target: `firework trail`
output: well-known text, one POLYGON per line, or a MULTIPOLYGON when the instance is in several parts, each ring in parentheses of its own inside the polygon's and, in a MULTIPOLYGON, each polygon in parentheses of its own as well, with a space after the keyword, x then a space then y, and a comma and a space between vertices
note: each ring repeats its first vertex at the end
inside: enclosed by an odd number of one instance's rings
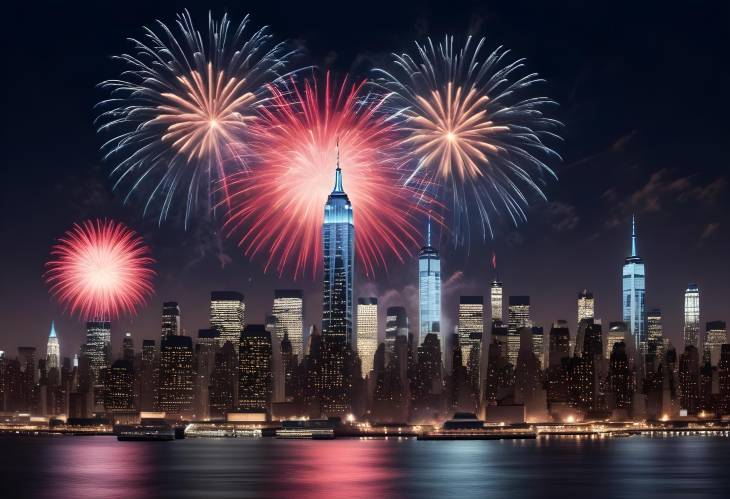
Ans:
POLYGON ((453 36, 436 45, 430 40, 423 44, 416 43, 416 56, 394 54, 392 70, 377 69, 377 85, 389 93, 389 101, 404 118, 402 129, 404 141, 418 162, 406 183, 421 189, 437 187, 440 195, 449 198, 454 223, 452 231, 457 242, 469 242, 470 217, 477 216, 483 238, 494 235, 490 215, 505 212, 514 224, 525 219, 529 191, 544 198, 541 187, 545 176, 556 177, 546 161, 560 158, 554 150, 545 144, 545 139, 559 139, 554 130, 562 125, 547 115, 545 110, 556 103, 545 97, 533 97, 528 94, 534 85, 545 82, 535 74, 525 74, 523 59, 507 61, 509 51, 499 47, 491 53, 484 52, 484 37, 475 44, 470 36, 461 49, 455 49, 453 36))
POLYGON ((155 273, 151 266, 154 262, 144 241, 133 231, 120 223, 106 220, 88 221, 75 225, 53 247, 44 277, 52 293, 61 304, 82 319, 118 317, 122 313, 134 314, 137 308, 142 305, 153 292, 152 279, 155 273))
POLYGON ((273 98, 262 111, 262 120, 255 125, 255 138, 251 144, 258 163, 249 170, 235 175, 228 183, 230 209, 225 225, 228 236, 235 235, 247 256, 267 255, 266 269, 275 268, 280 275, 289 267, 293 267, 295 279, 310 268, 314 274, 322 265, 322 230, 324 205, 334 186, 336 159, 336 145, 338 140, 345 189, 352 202, 354 213, 356 256, 369 276, 377 266, 385 266, 387 255, 401 256, 412 253, 420 240, 416 218, 424 212, 415 189, 403 185, 406 174, 401 168, 405 160, 395 129, 398 123, 382 110, 383 96, 365 93, 365 82, 349 83, 347 78, 338 86, 327 73, 323 86, 307 79, 302 85, 291 81, 284 87, 272 88, 273 98))
POLYGON ((241 168, 245 157, 246 134, 257 113, 257 109, 267 98, 267 85, 278 78, 293 52, 288 52, 282 43, 276 44, 266 26, 250 34, 248 15, 235 27, 226 13, 218 22, 209 14, 207 35, 205 39, 195 27, 189 13, 185 11, 176 18, 177 32, 158 20, 157 31, 145 27, 143 39, 129 39, 134 45, 134 53, 114 57, 125 66, 120 78, 99 84, 111 96, 97 105, 102 111, 97 119, 98 131, 112 136, 102 146, 105 158, 114 164, 111 172, 115 188, 124 185, 128 190, 125 203, 134 195, 144 200, 144 213, 159 208, 159 223, 163 222, 179 202, 176 197, 185 196, 185 226, 200 204, 209 211, 216 203, 212 197, 220 182, 225 182, 228 168, 241 168))

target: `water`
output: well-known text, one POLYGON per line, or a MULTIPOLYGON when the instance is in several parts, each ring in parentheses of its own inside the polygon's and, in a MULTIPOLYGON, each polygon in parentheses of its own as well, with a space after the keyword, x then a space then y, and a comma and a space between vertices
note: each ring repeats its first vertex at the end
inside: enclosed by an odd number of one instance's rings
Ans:
POLYGON ((730 491, 730 439, 719 436, 642 437, 600 439, 556 438, 519 441, 455 441, 377 440, 289 441, 270 439, 194 439, 171 442, 119 442, 113 437, 58 437, 0 437, 0 497, 11 499, 30 497, 53 498, 137 498, 174 497, 178 498, 283 497, 312 498, 334 497, 378 499, 392 497, 434 498, 453 497, 523 498, 550 497, 591 499, 626 498, 726 497, 730 491))

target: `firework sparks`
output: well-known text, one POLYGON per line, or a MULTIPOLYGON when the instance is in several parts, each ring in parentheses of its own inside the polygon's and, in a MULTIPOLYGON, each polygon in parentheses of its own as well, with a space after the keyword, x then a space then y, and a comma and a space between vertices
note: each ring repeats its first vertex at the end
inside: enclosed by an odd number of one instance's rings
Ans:
POLYGON ((236 175, 229 183, 229 212, 225 227, 229 235, 239 234, 239 244, 247 255, 268 254, 266 268, 275 267, 280 274, 293 265, 295 278, 311 267, 313 274, 322 264, 322 241, 323 207, 333 187, 336 158, 336 144, 339 138, 340 161, 346 190, 354 208, 356 254, 367 274, 371 274, 377 266, 386 265, 386 255, 402 256, 411 252, 419 241, 416 217, 423 211, 417 197, 419 193, 410 187, 404 187, 403 154, 394 130, 396 123, 381 111, 383 96, 364 94, 364 82, 349 83, 346 78, 340 86, 331 82, 327 73, 323 89, 310 80, 298 86, 292 82, 285 90, 272 88, 273 98, 262 112, 263 118, 256 126, 256 138, 252 146, 259 163, 250 170, 236 175))
POLYGON ((159 222, 164 221, 177 204, 176 197, 185 196, 185 225, 200 203, 209 210, 216 204, 213 196, 222 181, 224 194, 228 170, 244 167, 246 133, 257 113, 257 109, 267 98, 266 85, 278 79, 292 52, 287 52, 283 44, 275 44, 266 26, 250 34, 248 15, 236 27, 225 14, 219 22, 209 15, 207 43, 195 27, 187 11, 177 16, 178 38, 168 26, 158 21, 158 32, 145 27, 143 40, 132 39, 136 53, 114 57, 126 67, 120 79, 106 81, 99 85, 110 93, 110 98, 99 103, 101 113, 97 120, 100 132, 112 134, 102 147, 106 159, 113 163, 112 176, 115 180, 115 188, 124 185, 128 188, 125 203, 134 195, 144 199, 144 212, 159 208, 159 222))
POLYGON ((154 261, 150 256, 149 249, 136 233, 119 222, 96 220, 77 224, 61 238, 51 251, 52 259, 48 262, 45 277, 51 292, 63 306, 83 319, 116 317, 123 313, 133 314, 153 292, 152 281, 154 274, 151 265, 154 261))
POLYGON ((394 54, 394 70, 378 69, 377 84, 388 92, 392 103, 405 118, 403 122, 404 143, 409 147, 418 163, 407 183, 440 187, 451 200, 451 209, 454 220, 453 232, 459 242, 469 240, 470 216, 477 212, 483 238, 493 235, 491 214, 505 212, 515 224, 525 219, 529 191, 544 198, 541 186, 545 176, 556 176, 546 162, 550 159, 560 159, 557 153, 543 142, 548 138, 560 139, 554 131, 561 123, 545 115, 545 109, 556 103, 545 97, 525 96, 531 87, 544 81, 535 74, 523 74, 524 60, 505 61, 509 52, 500 47, 487 55, 483 50, 485 38, 474 44, 470 36, 460 50, 454 50, 453 37, 447 37, 436 47, 430 39, 423 45, 416 43, 417 56, 394 54))

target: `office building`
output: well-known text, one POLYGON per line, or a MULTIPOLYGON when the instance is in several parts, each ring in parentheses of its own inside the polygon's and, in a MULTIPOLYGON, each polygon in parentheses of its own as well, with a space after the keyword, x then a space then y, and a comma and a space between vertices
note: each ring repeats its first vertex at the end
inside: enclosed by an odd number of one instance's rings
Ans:
POLYGON ((362 373, 364 377, 372 370, 375 352, 378 346, 378 299, 373 297, 358 298, 357 317, 357 351, 362 363, 362 373))
POLYGON ((292 353, 299 358, 302 358, 304 346, 303 341, 303 291, 300 289, 280 289, 275 290, 272 314, 276 319, 276 332, 279 343, 283 340, 285 333, 287 334, 292 346, 292 353))
POLYGON ((46 357, 48 370, 55 368, 60 369, 60 347, 59 340, 56 333, 54 320, 52 322, 47 344, 46 357))
POLYGON ((111 363, 111 323, 107 321, 92 320, 87 322, 86 343, 84 349, 84 354, 88 359, 90 369, 98 383, 101 383, 100 372, 109 367, 111 363))
POLYGON ((441 265, 439 251, 432 245, 431 236, 431 226, 430 218, 427 228, 426 244, 421 249, 418 256, 419 274, 419 342, 420 345, 428 334, 434 333, 439 336, 440 344, 444 345, 444 339, 441 333, 441 265))
POLYGON ((164 302, 162 308, 161 335, 161 340, 164 340, 167 336, 172 335, 176 336, 181 334, 180 309, 177 302, 172 301, 170 302, 164 302))
POLYGON ((520 342, 520 337, 519 330, 522 328, 532 328, 532 324, 530 314, 530 296, 510 296, 508 303, 508 360, 511 365, 516 366, 517 357, 519 352, 520 342))
MULTIPOLYGON (((459 301, 458 318, 458 332, 463 364, 468 363, 472 350, 475 349, 476 353, 477 365, 479 357, 479 350, 481 345, 484 327, 484 311, 483 296, 461 296, 459 301)), ((451 366, 454 369, 458 366, 451 366)))
POLYGON ((713 366, 718 366, 721 354, 722 345, 728 343, 726 324, 725 321, 712 321, 706 323, 705 341, 703 347, 703 359, 705 363, 709 363, 713 366))
POLYGON ((396 339, 399 336, 404 336, 408 337, 409 333, 409 322, 405 308, 401 306, 393 306, 386 309, 386 317, 385 336, 384 340, 385 346, 385 355, 387 359, 393 352, 396 339))
POLYGON ((266 330, 265 326, 260 324, 249 324, 245 328, 240 340, 239 359, 238 410, 249 411, 270 411, 274 386, 273 365, 274 361, 273 356, 272 333, 266 330))
POLYGON ((623 288, 622 299, 623 321, 627 326, 633 337, 637 351, 643 351, 646 340, 645 296, 646 288, 645 267, 643 259, 638 256, 637 249, 637 235, 635 218, 632 219, 631 254, 626 259, 623 267, 622 280, 623 288))
POLYGON ((492 322, 497 321, 503 321, 503 283, 496 278, 490 283, 490 298, 491 318, 492 322))
POLYGON ((169 334, 161 341, 160 358, 159 408, 169 416, 179 417, 191 415, 193 406, 194 380, 194 362, 192 338, 188 336, 169 334))
POLYGON ((692 345, 699 350, 700 344, 700 298, 698 285, 694 283, 690 283, 687 288, 684 295, 684 321, 683 336, 685 345, 692 345))
POLYGON ((343 188, 342 171, 339 164, 339 148, 337 154, 337 164, 334 189, 328 197, 324 210, 323 239, 324 271, 322 336, 342 337, 350 348, 355 348, 355 339, 353 335, 353 323, 354 247, 355 230, 353 220, 353 208, 348 197, 343 188))
POLYGON ((210 327, 216 329, 220 332, 219 341, 221 347, 227 340, 232 344, 237 352, 241 334, 245 326, 246 321, 244 296, 240 293, 235 291, 214 291, 211 293, 210 310, 210 327))
POLYGON ((587 289, 583 289, 578 295, 578 299, 577 303, 578 309, 578 325, 584 319, 591 319, 595 318, 594 301, 594 297, 592 292, 587 289))

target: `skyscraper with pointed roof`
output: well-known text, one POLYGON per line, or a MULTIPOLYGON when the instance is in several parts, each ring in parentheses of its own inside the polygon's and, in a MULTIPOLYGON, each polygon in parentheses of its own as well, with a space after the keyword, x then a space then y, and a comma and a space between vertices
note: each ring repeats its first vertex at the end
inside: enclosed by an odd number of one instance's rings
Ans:
POLYGON ((632 218, 631 255, 625 259, 623 267, 623 285, 622 300, 623 320, 628 327, 634 339, 637 349, 643 349, 646 342, 646 333, 647 335, 645 308, 645 268, 643 259, 637 255, 637 234, 635 217, 632 218))
POLYGON ((342 337, 350 347, 354 349, 355 341, 352 324, 353 308, 354 252, 354 234, 353 211, 350 201, 343 188, 342 172, 339 162, 339 145, 337 151, 337 164, 334 189, 329 196, 324 211, 323 238, 324 272, 322 336, 342 337))
POLYGON ((47 368, 49 371, 53 368, 60 368, 60 346, 55 327, 55 322, 52 320, 50 332, 48 339, 47 346, 47 368))
POLYGON ((431 333, 437 334, 442 345, 444 344, 443 337, 440 332, 441 314, 441 279, 440 256, 438 250, 432 245, 431 236, 431 222, 429 217, 427 228, 426 243, 419 252, 419 344, 423 343, 427 335, 431 333))

